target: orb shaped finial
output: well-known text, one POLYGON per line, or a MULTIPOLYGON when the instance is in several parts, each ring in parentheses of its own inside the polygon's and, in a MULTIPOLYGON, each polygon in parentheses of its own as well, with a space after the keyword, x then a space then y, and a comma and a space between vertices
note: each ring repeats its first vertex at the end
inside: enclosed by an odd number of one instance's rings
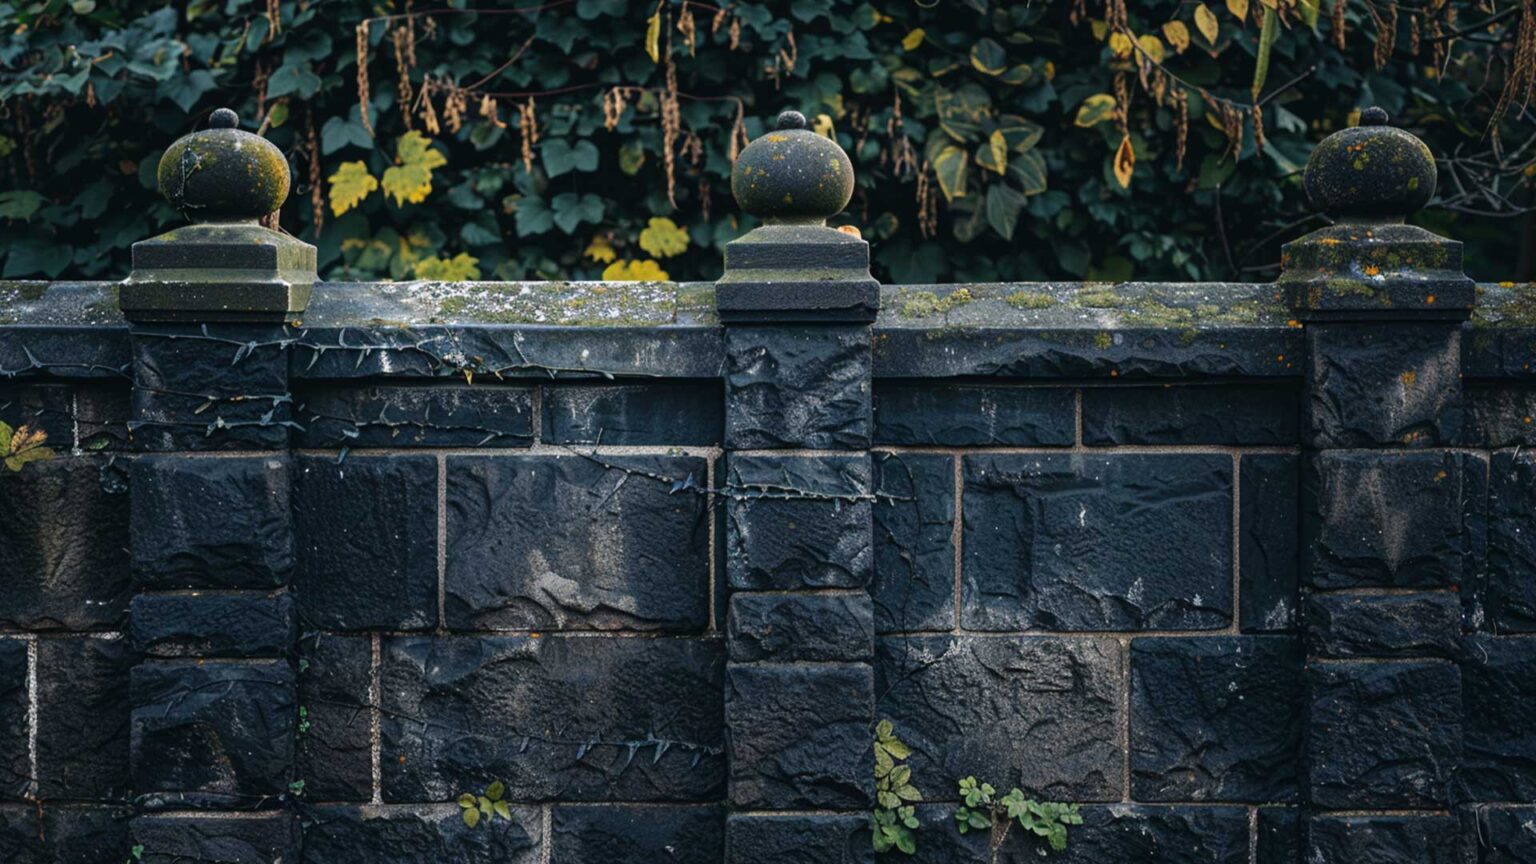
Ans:
POLYGON ((784 111, 775 119, 775 129, 750 142, 739 155, 732 171, 731 184, 733 196, 742 209, 769 224, 821 224, 844 209, 852 197, 854 175, 850 158, 835 141, 809 130, 805 116, 797 111, 784 111))
POLYGON ((1315 147, 1304 172, 1304 185, 1314 208, 1344 220, 1400 221, 1426 204, 1435 192, 1437 175, 1434 156, 1425 143, 1411 133, 1391 126, 1387 113, 1376 106, 1361 111, 1359 125, 1332 134, 1315 147))
POLYGON ((194 222, 248 221, 258 219, 279 209, 288 196, 291 179, 287 162, 278 148, 262 137, 239 129, 238 114, 227 108, 219 108, 210 115, 207 129, 189 134, 177 140, 165 152, 159 163, 157 177, 160 190, 172 204, 194 222))

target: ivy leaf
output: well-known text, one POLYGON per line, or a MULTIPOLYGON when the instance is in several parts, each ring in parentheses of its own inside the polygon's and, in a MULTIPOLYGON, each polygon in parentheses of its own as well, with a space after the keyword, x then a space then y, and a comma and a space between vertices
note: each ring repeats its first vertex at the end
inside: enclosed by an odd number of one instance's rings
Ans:
POLYGON ((640 142, 636 141, 627 141, 619 150, 619 167, 624 174, 630 176, 636 175, 646 161, 646 154, 640 142))
POLYGON ((602 220, 604 212, 603 199, 593 194, 562 193, 552 200, 553 222, 566 234, 572 234, 580 224, 584 222, 596 224, 602 220))
POLYGON ((1116 31, 1109 36, 1108 44, 1112 53, 1115 58, 1125 58, 1129 56, 1133 48, 1133 41, 1128 35, 1122 32, 1116 31))
POLYGON ((1251 88, 1252 97, 1257 101, 1267 79, 1272 53, 1272 48, 1278 36, 1278 15, 1274 8, 1266 7, 1264 10, 1257 50, 1255 73, 1251 88))
POLYGON ((493 807, 495 814, 506 820, 511 820, 510 808, 507 802, 503 801, 496 801, 493 807))
POLYGON ((314 71, 311 63, 307 60, 299 64, 284 64, 268 78, 267 95, 268 100, 290 95, 297 95, 303 99, 308 99, 315 95, 322 87, 322 80, 314 71))
MULTIPOLYGON (((451 259, 427 258, 416 262, 414 266, 414 274, 417 279, 433 281, 464 281, 477 280, 482 276, 478 266, 479 259, 462 252, 451 259)), ((499 800, 501 785, 498 781, 488 788, 486 797, 493 801, 499 800)))
POLYGON ((378 181, 369 173, 366 163, 362 161, 343 162, 329 179, 330 184, 329 201, 333 216, 341 216, 358 205, 379 187, 378 181))
POLYGON ((614 261, 617 256, 608 237, 599 235, 593 238, 583 252, 584 256, 597 263, 606 263, 614 261))
POLYGON ((1249 0, 1226 0, 1226 5, 1229 12, 1241 23, 1247 21, 1249 10, 1249 0))
POLYGON ((447 159, 442 153, 433 147, 430 139, 413 130, 402 136, 397 144, 396 163, 385 171, 382 180, 382 188, 386 195, 394 199, 397 207, 407 203, 422 203, 432 191, 433 170, 447 164, 447 159))
POLYGON ((1034 78, 1034 68, 1026 64, 1019 64, 1010 68, 997 79, 1003 83, 1012 86, 1020 86, 1027 83, 1034 78))
POLYGON ((1044 128, 1039 124, 1014 115, 1005 115, 999 118, 999 124, 998 129, 1004 134, 1009 149, 1016 153, 1021 153, 1034 147, 1043 135, 1044 128))
POLYGON ((973 45, 970 52, 971 65, 978 71, 990 76, 999 76, 1007 69, 1007 58, 1005 49, 995 41, 989 38, 982 38, 973 45))
POLYGON ((1004 184, 996 183, 988 188, 986 203, 986 216, 989 226, 1007 241, 1012 239, 1019 215, 1026 203, 1024 195, 1004 184))
POLYGON ((880 746, 888 752, 896 759, 905 759, 910 757, 912 751, 908 746, 896 738, 893 737, 881 742, 880 746))
POLYGON ((912 51, 919 47, 923 42, 926 34, 924 28, 913 28, 901 41, 901 46, 906 51, 912 51))
POLYGON ((1044 159, 1038 151, 1032 150, 1021 154, 1010 160, 1008 167, 1008 176, 1017 181, 1024 196, 1038 195, 1048 190, 1047 169, 1044 159))
POLYGON ((937 154, 932 163, 941 190, 947 201, 965 197, 965 187, 969 160, 964 150, 952 145, 947 145, 937 154))
POLYGON ((552 139, 541 144, 541 152, 546 173, 551 178, 559 177, 573 170, 585 172, 595 171, 598 166, 598 152, 596 146, 589 140, 580 140, 573 146, 563 139, 552 139))
POLYGON ((669 279, 668 273, 660 268, 656 261, 647 259, 636 261, 620 261, 609 265, 603 272, 601 278, 605 281, 665 281, 669 279))
POLYGON ((374 141, 359 119, 359 109, 355 104, 351 109, 351 116, 347 118, 336 116, 327 119, 321 130, 321 149, 323 154, 329 155, 347 146, 356 146, 365 149, 373 149, 374 141))
POLYGON ((1211 46, 1214 46, 1219 36, 1219 23, 1214 15, 1207 6, 1202 3, 1196 6, 1194 13, 1194 20, 1197 28, 1211 46))
POLYGON ((1134 149, 1130 138, 1127 134, 1123 139, 1114 157, 1114 172, 1116 179, 1122 188, 1129 188, 1136 161, 1134 149))
MULTIPOLYGON (((216 88, 216 83, 210 71, 202 69, 196 69, 184 74, 178 74, 160 83, 155 90, 158 97, 171 100, 184 112, 190 112, 205 93, 216 88)), ((318 90, 318 78, 316 78, 316 90, 318 90)))
POLYGON ((655 64, 659 64, 660 57, 661 14, 659 9, 647 21, 647 28, 645 36, 645 50, 655 64))
POLYGON ((28 220, 39 208, 43 202, 43 198, 38 192, 27 190, 8 190, 0 193, 0 218, 28 220))
POLYGON ((1087 97, 1080 106, 1074 124, 1079 127, 1089 128, 1113 117, 1117 109, 1117 101, 1115 96, 1105 93, 1099 93, 1087 97))
POLYGON ((1007 140, 1002 130, 994 130, 989 137, 987 144, 977 150, 977 161, 982 167, 1000 175, 1006 171, 1008 149, 1007 140))
POLYGON ((1177 53, 1181 53, 1188 49, 1190 42, 1190 34, 1187 26, 1182 21, 1174 20, 1166 23, 1162 26, 1164 36, 1173 47, 1177 53))
POLYGON ((467 808, 462 810, 462 819, 469 828, 475 828, 478 824, 480 820, 480 813, 478 808, 467 808))
POLYGON ((1163 42, 1154 34, 1145 34, 1137 38, 1137 44, 1143 53, 1154 62, 1161 63, 1165 58, 1166 54, 1163 42))
POLYGON ((875 748, 875 775, 877 779, 886 777, 894 768, 894 762, 889 754, 884 747, 877 744, 875 748))

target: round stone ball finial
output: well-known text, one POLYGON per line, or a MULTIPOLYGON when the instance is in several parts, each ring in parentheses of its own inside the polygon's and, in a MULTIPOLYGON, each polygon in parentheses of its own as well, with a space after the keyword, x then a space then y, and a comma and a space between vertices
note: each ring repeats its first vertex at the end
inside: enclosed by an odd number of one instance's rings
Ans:
POLYGON ((800 224, 819 225, 845 208, 852 197, 854 175, 851 159, 835 141, 811 131, 803 113, 785 110, 776 119, 773 130, 752 141, 741 151, 732 170, 731 185, 733 196, 742 209, 769 224, 800 224))
POLYGON ((1304 186, 1314 208, 1344 220, 1399 222, 1428 203, 1436 190, 1437 172, 1433 154, 1424 142, 1407 131, 1391 126, 1386 111, 1372 106, 1361 112, 1358 126, 1341 130, 1325 138, 1312 152, 1304 172, 1304 186))
POLYGON ((177 140, 165 152, 158 165, 157 178, 160 190, 172 204, 194 222, 220 222, 256 220, 279 209, 288 196, 291 179, 287 162, 278 148, 262 137, 239 129, 239 115, 227 108, 219 108, 209 116, 207 129, 189 134, 177 140))

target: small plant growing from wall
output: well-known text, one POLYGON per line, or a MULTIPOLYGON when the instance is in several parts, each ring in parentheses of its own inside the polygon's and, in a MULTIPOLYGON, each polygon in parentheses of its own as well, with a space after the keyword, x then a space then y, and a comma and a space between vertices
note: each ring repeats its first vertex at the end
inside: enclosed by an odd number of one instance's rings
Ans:
POLYGON ((28 425, 23 425, 18 428, 14 428, 4 422, 0 422, 0 457, 6 469, 13 472, 18 472, 29 462, 46 460, 55 457, 53 450, 45 446, 48 436, 43 430, 34 430, 28 425))
POLYGON ((914 804, 922 800, 921 794, 911 783, 911 768, 904 762, 911 754, 910 748, 895 736, 893 724, 888 720, 882 720, 877 725, 874 745, 876 790, 876 806, 873 816, 873 844, 876 852, 886 852, 893 848, 910 855, 916 852, 916 830, 919 826, 914 804))
POLYGON ((481 795, 466 792, 460 796, 457 802, 461 808, 463 820, 468 827, 474 828, 483 821, 488 823, 498 817, 507 820, 511 819, 510 807, 503 799, 505 792, 504 784, 499 780, 491 782, 481 795))

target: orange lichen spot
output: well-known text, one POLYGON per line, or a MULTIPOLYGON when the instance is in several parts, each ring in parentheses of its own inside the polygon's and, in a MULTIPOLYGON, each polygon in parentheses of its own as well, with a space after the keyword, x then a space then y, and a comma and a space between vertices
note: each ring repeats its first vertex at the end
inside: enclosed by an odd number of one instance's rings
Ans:
POLYGON ((1416 382, 1416 373, 1410 370, 1402 373, 1400 377, 1405 386, 1411 386, 1416 382))
POLYGON ((1522 418, 1524 424, 1529 425, 1533 423, 1533 418, 1530 416, 1526 416, 1522 418))
POLYGON ((1296 319, 1289 319, 1287 322, 1287 327, 1295 329, 1300 328, 1304 325, 1298 320, 1296 319))
POLYGON ((1504 288, 1511 288, 1515 287, 1515 283, 1511 281, 1502 281, 1499 283, 1499 287, 1504 288))
POLYGON ((1447 471, 1442 470, 1436 473, 1435 480, 1437 482, 1444 480, 1448 475, 1447 471))
POLYGON ((1380 275, 1380 268, 1375 265, 1368 265, 1362 269, 1366 276, 1376 276, 1380 275))
POLYGON ((837 230, 842 233, 848 234, 854 237, 858 238, 862 237, 860 229, 857 226, 849 225, 838 226, 837 230))
POLYGON ((1436 301, 1436 296, 1432 294, 1426 296, 1426 305, 1433 305, 1436 301))
POLYGON ((1286 361, 1285 355, 1281 354, 1276 356, 1277 362, 1282 362, 1282 363, 1286 361))

